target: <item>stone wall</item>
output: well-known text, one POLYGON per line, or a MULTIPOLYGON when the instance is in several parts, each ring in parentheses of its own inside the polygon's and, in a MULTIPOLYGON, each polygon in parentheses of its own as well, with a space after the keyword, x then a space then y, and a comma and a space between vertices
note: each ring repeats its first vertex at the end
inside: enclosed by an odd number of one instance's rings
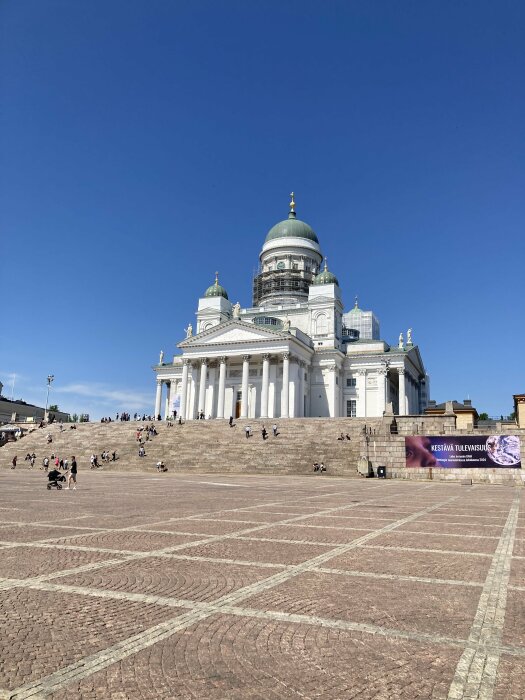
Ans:
MULTIPOLYGON (((384 465, 387 469, 387 477, 412 480, 439 481, 460 481, 471 478, 474 483, 491 483, 525 485, 525 469, 497 468, 484 469, 476 468, 451 469, 447 468, 407 468, 405 460, 405 435, 447 435, 451 436, 480 435, 480 430, 456 430, 455 416, 416 416, 394 417, 398 434, 391 434, 393 416, 384 418, 380 429, 369 433, 366 437, 362 436, 360 449, 361 455, 367 456, 375 472, 378 465, 384 465)), ((500 434, 514 434, 521 437, 521 454, 522 464, 525 460, 525 429, 506 424, 500 434)))

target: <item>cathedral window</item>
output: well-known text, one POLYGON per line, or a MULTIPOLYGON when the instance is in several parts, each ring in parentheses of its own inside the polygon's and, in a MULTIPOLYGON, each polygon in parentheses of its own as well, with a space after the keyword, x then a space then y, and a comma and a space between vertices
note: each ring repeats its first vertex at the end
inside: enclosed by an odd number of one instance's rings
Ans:
POLYGON ((328 319, 325 314, 321 313, 317 317, 315 321, 315 333, 318 335, 326 335, 328 332, 328 319))
POLYGON ((347 417, 356 417, 356 400, 351 399, 353 400, 347 400, 346 405, 346 413, 347 417))

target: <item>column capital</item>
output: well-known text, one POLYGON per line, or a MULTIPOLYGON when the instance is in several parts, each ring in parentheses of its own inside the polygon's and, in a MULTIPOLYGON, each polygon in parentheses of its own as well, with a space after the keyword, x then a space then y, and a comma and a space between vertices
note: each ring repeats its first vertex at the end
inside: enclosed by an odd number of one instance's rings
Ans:
POLYGON ((182 360, 182 364, 184 365, 188 365, 192 363, 191 362, 189 358, 183 358, 182 360))
MULTIPOLYGON (((404 367, 399 367, 401 368, 397 368, 397 371, 399 375, 405 375, 405 371, 406 371, 404 367)), ((409 376, 408 374, 407 376, 409 376)))
POLYGON ((337 371, 337 365, 335 364, 328 366, 328 370, 331 372, 333 372, 337 371))
POLYGON ((220 356, 218 359, 220 364, 226 364, 227 360, 227 356, 220 356))
POLYGON ((304 368, 305 366, 306 368, 306 364, 305 360, 300 359, 299 362, 300 367, 304 368))
POLYGON ((243 354, 242 356, 243 362, 246 362, 250 360, 251 356, 250 354, 243 354))
POLYGON ((384 377, 386 377, 388 373, 388 367, 384 366, 378 368, 378 374, 384 377))
POLYGON ((269 361, 271 356, 270 357, 270 353, 263 353, 262 355, 262 359, 266 361, 269 361))
POLYGON ((209 361, 209 358, 205 357, 204 358, 200 358, 199 361, 201 365, 207 365, 209 361))
POLYGON ((364 368, 360 368, 357 370, 357 374, 360 376, 366 376, 367 372, 368 371, 364 368))
POLYGON ((156 380, 157 387, 158 386, 159 386, 163 383, 163 379, 158 377, 156 380))
POLYGON ((291 353, 289 352, 285 352, 281 354, 283 355, 282 356, 283 360, 289 360, 291 355, 291 353))

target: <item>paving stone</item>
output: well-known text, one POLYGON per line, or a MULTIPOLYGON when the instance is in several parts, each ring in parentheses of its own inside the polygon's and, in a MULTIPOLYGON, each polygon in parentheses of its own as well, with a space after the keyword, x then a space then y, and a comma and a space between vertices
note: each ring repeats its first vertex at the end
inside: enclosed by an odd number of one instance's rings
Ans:
POLYGON ((69 576, 54 580, 55 583, 154 595, 201 601, 213 601, 233 591, 265 578, 274 573, 276 569, 270 569, 231 564, 223 562, 219 563, 200 561, 193 561, 152 557, 144 560, 126 562, 106 570, 102 569, 69 576))
POLYGON ((223 473, 174 475, 80 472, 78 491, 46 492, 43 473, 0 471, 0 544, 5 532, 7 545, 0 545, 0 671, 0 697, 123 700, 168 698, 226 700, 301 698, 337 700, 445 700, 459 686, 466 700, 478 686, 498 700, 523 700, 525 610, 522 591, 511 588, 524 585, 525 558, 509 558, 525 542, 525 511, 520 490, 480 485, 463 491, 457 484, 232 475, 223 473))
POLYGON ((497 539, 483 539, 475 537, 452 537, 448 535, 434 534, 423 534, 417 535, 397 531, 381 535, 373 541, 375 545, 387 546, 397 546, 413 548, 418 548, 457 551, 486 553, 491 554, 495 551, 498 541, 497 539))
POLYGON ((425 577, 481 583, 485 580, 490 564, 490 558, 469 556, 436 552, 414 551, 401 551, 368 548, 364 546, 332 559, 324 566, 338 569, 420 577, 425 577))
POLYGON ((67 686, 64 690, 51 696, 55 700, 76 700, 84 697, 87 689, 96 700, 102 700, 119 691, 127 681, 135 693, 132 697, 143 700, 167 700, 173 698, 212 700, 278 699, 285 698, 322 698, 326 700, 359 699, 388 699, 411 700, 415 698, 445 698, 458 656, 458 650, 389 639, 371 638, 359 634, 300 625, 235 618, 221 614, 202 622, 190 630, 191 634, 178 635, 118 664, 110 673, 104 671, 85 681, 67 686))
POLYGON ((472 623, 481 591, 452 585, 445 590, 439 585, 415 582, 378 580, 367 577, 348 577, 335 574, 308 572, 298 576, 283 584, 245 601, 246 607, 319 617, 371 624, 382 627, 455 636, 462 638, 467 636, 472 623))

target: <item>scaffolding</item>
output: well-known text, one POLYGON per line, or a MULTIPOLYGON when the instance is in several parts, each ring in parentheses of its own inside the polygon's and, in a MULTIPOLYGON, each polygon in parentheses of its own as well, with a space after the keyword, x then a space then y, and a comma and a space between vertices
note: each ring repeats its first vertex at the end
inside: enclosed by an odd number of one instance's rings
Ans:
POLYGON ((261 272, 254 277, 253 282, 253 306, 257 307, 263 304, 274 304, 306 301, 308 298, 308 291, 314 277, 312 273, 304 270, 294 270, 287 269, 283 270, 272 270, 261 272))

